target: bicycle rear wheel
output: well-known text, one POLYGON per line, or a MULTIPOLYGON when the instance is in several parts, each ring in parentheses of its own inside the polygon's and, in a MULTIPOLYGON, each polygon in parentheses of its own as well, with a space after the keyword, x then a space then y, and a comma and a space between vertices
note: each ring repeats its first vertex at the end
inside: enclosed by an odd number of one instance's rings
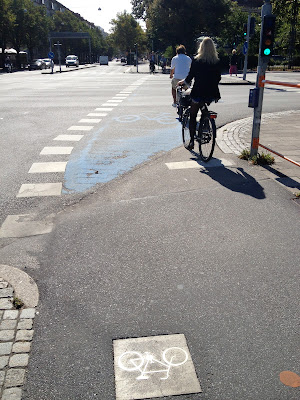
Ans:
POLYGON ((190 142, 191 136, 190 138, 189 123, 190 112, 188 108, 183 114, 182 119, 182 138, 184 147, 187 148, 190 142))
POLYGON ((209 116, 202 116, 200 121, 198 133, 199 133, 198 144, 199 142, 199 153, 202 160, 206 162, 210 160, 212 156, 214 150, 216 138, 216 125, 214 119, 209 118, 209 116))

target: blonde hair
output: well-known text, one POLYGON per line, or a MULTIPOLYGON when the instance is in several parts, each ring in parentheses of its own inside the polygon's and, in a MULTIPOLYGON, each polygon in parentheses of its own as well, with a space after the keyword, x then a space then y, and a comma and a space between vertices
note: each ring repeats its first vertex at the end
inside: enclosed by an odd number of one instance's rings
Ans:
POLYGON ((219 60, 217 51, 215 47, 214 43, 211 38, 207 37, 205 37, 199 46, 197 54, 194 59, 201 60, 210 64, 216 64, 219 60))

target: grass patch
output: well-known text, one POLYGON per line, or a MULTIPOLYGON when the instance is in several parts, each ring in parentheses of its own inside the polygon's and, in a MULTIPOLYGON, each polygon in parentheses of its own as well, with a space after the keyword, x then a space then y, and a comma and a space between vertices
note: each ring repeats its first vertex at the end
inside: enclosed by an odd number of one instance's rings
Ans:
POLYGON ((270 165, 274 164, 275 160, 275 159, 271 154, 262 152, 261 154, 259 153, 258 152, 257 156, 250 157, 250 150, 248 149, 244 149, 239 156, 240 159, 246 160, 253 164, 254 165, 270 165))
POLYGON ((23 301, 20 299, 16 297, 14 297, 13 300, 13 304, 16 309, 21 309, 24 305, 23 301))

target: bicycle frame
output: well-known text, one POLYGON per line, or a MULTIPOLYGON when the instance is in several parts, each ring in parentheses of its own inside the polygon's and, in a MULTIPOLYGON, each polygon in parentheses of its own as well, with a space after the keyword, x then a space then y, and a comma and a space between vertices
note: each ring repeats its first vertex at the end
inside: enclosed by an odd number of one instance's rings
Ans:
MULTIPOLYGON (((169 375, 170 367, 171 369, 171 364, 167 364, 154 358, 151 354, 148 353, 146 356, 146 360, 147 360, 143 369, 141 368, 139 368, 141 375, 136 378, 138 380, 149 379, 149 376, 146 376, 146 374, 150 374, 162 372, 166 372, 167 374, 167 376, 159 379, 164 380, 168 379, 169 375), (149 363, 158 363, 168 368, 164 369, 158 370, 147 371, 147 366, 148 368, 149 363)), ((171 363, 173 358, 172 356, 171 363)))

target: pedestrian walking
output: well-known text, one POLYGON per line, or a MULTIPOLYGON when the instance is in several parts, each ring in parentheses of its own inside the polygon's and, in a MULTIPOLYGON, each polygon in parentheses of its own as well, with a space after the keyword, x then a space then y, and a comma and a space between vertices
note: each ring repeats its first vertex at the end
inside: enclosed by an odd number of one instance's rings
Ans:
POLYGON ((233 75, 231 74, 236 74, 237 77, 237 67, 238 59, 235 48, 234 50, 233 48, 232 53, 232 54, 230 58, 230 66, 229 73, 231 77, 233 75))

